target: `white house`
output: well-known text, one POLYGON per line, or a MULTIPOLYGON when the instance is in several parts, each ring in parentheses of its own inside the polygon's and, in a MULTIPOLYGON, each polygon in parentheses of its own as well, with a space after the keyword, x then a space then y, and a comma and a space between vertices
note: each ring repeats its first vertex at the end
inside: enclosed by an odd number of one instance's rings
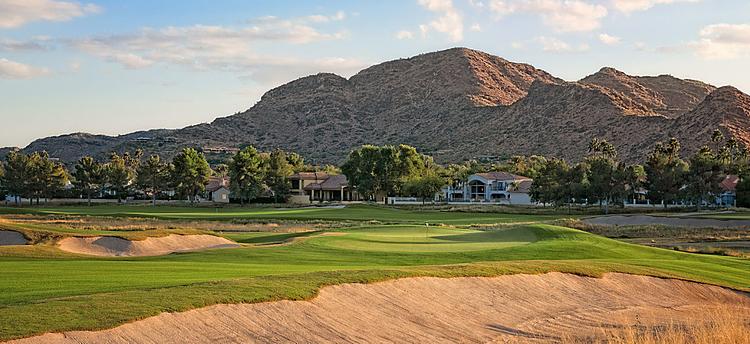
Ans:
POLYGON ((533 204, 530 197, 529 192, 533 180, 527 177, 520 176, 505 172, 489 172, 470 175, 466 181, 462 181, 453 186, 449 186, 444 189, 445 199, 449 202, 490 202, 508 204, 520 204, 524 205, 533 204))

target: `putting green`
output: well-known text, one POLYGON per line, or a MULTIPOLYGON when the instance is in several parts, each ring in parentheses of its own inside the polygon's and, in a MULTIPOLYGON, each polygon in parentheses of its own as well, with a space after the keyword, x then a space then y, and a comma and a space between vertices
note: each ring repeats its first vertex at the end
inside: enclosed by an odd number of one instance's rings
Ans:
POLYGON ((498 249, 527 244, 538 240, 533 231, 518 227, 496 230, 482 231, 447 227, 405 226, 382 226, 355 230, 341 231, 339 235, 316 238, 315 245, 348 250, 390 252, 461 252, 498 249))

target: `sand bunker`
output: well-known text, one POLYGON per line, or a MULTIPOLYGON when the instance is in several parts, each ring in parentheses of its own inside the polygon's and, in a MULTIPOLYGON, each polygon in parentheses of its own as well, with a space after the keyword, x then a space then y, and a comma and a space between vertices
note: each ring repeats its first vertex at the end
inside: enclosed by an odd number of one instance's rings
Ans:
POLYGON ((616 215, 612 216, 606 216, 583 219, 584 223, 595 225, 618 226, 655 225, 661 225, 675 227, 717 228, 750 228, 750 221, 746 220, 721 220, 713 219, 691 218, 666 217, 658 216, 634 215, 630 216, 616 215))
POLYGON ((163 237, 151 237, 144 240, 132 241, 116 237, 71 237, 63 239, 58 242, 59 248, 68 252, 100 256, 151 256, 164 255, 177 252, 184 252, 208 249, 238 247, 237 243, 221 237, 210 235, 174 235, 163 237))
POLYGON ((348 284, 323 288, 319 296, 310 301, 284 301, 253 304, 219 305, 178 313, 166 313, 107 330, 93 332, 81 331, 45 335, 19 340, 15 344, 38 343, 241 343, 249 342, 345 343, 398 342, 421 343, 486 342, 555 342, 562 338, 584 340, 601 336, 603 327, 610 328, 637 323, 644 326, 688 322, 697 323, 713 310, 725 307, 735 307, 732 314, 750 320, 750 297, 727 289, 683 281, 619 274, 609 274, 600 279, 557 273, 540 275, 515 275, 490 278, 410 278, 366 285, 348 284))
POLYGON ((14 231, 0 230, 0 246, 17 245, 27 245, 28 241, 21 233, 14 231))

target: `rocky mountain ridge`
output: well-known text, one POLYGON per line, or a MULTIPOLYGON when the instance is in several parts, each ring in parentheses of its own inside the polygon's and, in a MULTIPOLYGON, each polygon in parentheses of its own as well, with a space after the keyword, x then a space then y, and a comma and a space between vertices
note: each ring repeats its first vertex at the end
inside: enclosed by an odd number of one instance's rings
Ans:
POLYGON ((264 150, 279 148, 296 151, 315 163, 341 163, 351 149, 363 144, 411 144, 442 162, 454 162, 477 157, 500 157, 518 154, 541 154, 575 160, 584 155, 588 141, 594 137, 604 138, 617 145, 624 160, 640 161, 656 142, 674 136, 682 140, 686 155, 699 148, 716 128, 750 146, 750 96, 730 87, 717 88, 699 81, 681 79, 666 75, 651 77, 631 76, 611 68, 605 68, 577 82, 566 82, 528 64, 517 63, 467 48, 455 48, 382 63, 368 68, 347 79, 328 72, 301 78, 268 91, 255 106, 241 113, 177 130, 149 130, 114 137, 79 133, 37 140, 23 150, 45 150, 65 161, 73 161, 88 154, 103 158, 109 152, 141 148, 148 152, 170 156, 183 146, 202 148, 214 162, 226 158, 239 147, 250 144, 264 150))

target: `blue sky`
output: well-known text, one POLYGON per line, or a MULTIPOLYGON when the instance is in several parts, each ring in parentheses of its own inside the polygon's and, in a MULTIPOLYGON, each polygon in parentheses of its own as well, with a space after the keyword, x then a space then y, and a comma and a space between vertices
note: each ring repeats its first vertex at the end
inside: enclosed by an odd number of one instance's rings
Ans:
POLYGON ((458 46, 481 50, 513 61, 530 63, 566 80, 577 80, 607 65, 635 75, 671 74, 678 77, 699 79, 718 86, 733 85, 750 94, 750 2, 745 0, 451 0, 311 1, 142 1, 0 0, 0 129, 0 146, 24 146, 36 138, 79 131, 112 134, 159 127, 175 128, 203 122, 250 108, 266 90, 296 78, 319 72, 332 72, 348 77, 367 66, 392 59, 458 46))

